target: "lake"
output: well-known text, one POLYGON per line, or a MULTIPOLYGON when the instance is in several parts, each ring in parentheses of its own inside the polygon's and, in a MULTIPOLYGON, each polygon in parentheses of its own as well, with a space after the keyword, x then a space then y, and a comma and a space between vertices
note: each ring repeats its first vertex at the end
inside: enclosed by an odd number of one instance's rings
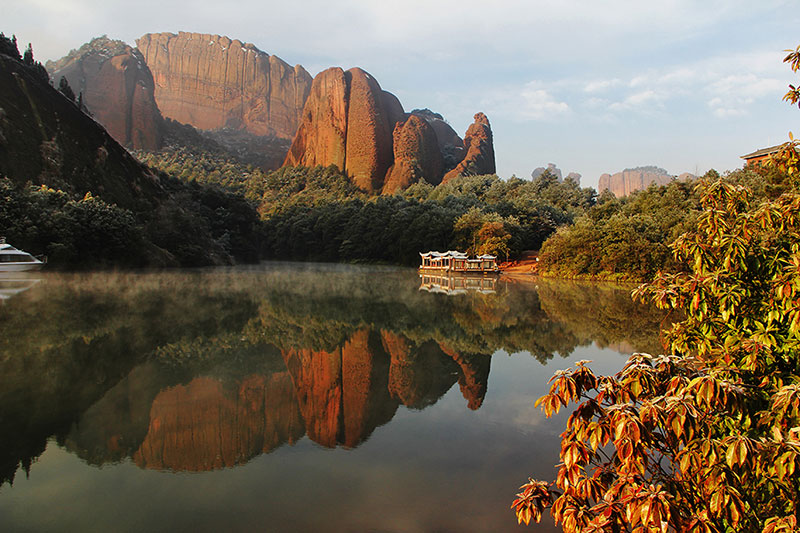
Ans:
POLYGON ((38 274, 0 284, 0 531, 334 531, 417 532, 554 531, 549 515, 540 526, 519 527, 509 507, 519 486, 529 478, 553 479, 566 413, 547 419, 532 403, 547 391, 552 373, 587 358, 597 373, 616 373, 632 351, 659 351, 658 326, 663 314, 630 301, 630 287, 557 281, 421 279, 416 270, 381 267, 268 263, 257 267, 151 273, 38 274))

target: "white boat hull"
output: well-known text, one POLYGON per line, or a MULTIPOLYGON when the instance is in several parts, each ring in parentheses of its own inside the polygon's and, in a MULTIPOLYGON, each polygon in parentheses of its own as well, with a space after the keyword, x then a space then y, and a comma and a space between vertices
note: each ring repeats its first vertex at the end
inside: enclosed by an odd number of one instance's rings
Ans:
POLYGON ((43 267, 44 263, 39 261, 35 262, 7 263, 0 263, 0 273, 5 272, 12 272, 35 271, 39 270, 43 267))

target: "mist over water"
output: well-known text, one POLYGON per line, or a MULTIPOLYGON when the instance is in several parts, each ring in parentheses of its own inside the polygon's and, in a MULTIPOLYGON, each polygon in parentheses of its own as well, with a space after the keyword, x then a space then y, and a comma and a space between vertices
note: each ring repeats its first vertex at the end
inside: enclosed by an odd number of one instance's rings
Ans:
POLYGON ((532 403, 547 390, 549 376, 581 359, 591 359, 597 372, 616 373, 632 351, 658 352, 659 313, 630 301, 630 287, 548 281, 481 283, 476 290, 457 280, 432 288, 412 269, 278 263, 246 268, 158 273, 39 274, 36 281, 4 298, 0 313, 0 530, 165 531, 309 531, 502 531, 518 527, 509 506, 516 488, 529 477, 553 477, 565 415, 548 420, 532 403))

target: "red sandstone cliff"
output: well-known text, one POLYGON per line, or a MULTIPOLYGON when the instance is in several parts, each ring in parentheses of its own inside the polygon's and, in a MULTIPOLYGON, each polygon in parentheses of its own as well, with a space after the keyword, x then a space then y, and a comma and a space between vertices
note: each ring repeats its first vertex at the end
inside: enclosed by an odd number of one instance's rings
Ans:
POLYGON ((411 114, 424 118, 435 131, 439 148, 444 160, 444 172, 448 172, 464 159, 466 152, 463 141, 449 124, 444 119, 440 114, 434 112, 429 109, 414 109, 411 114))
POLYGON ((482 113, 476 113, 474 117, 474 123, 467 129, 464 139, 464 144, 467 150, 465 157, 456 167, 445 175, 442 182, 446 182, 460 175, 471 175, 494 174, 496 170, 495 157, 493 146, 493 136, 488 118, 482 113))
POLYGON ((395 99, 384 97, 383 92, 375 79, 360 68, 353 68, 344 73, 349 79, 349 101, 347 119, 348 126, 346 148, 345 170, 359 188, 371 193, 380 192, 387 172, 392 163, 392 134, 395 124, 392 119, 397 120, 396 108, 392 109, 394 102, 400 102, 395 99))
POLYGON ((288 153, 284 162, 284 166, 327 166, 332 164, 341 169, 345 169, 345 152, 347 129, 347 112, 349 93, 348 81, 341 68, 335 67, 319 73, 314 79, 302 115, 302 119, 288 153))
POLYGON ((57 84, 62 76, 66 78, 76 95, 82 94, 82 101, 93 115, 119 143, 137 149, 156 150, 162 146, 161 128, 162 118, 154 98, 154 81, 141 53, 122 42, 100 37, 93 40, 58 61, 48 62, 47 67, 57 84))
POLYGON ((382 192, 386 194, 391 194, 423 179, 427 180, 435 186, 439 183, 444 170, 444 161, 437 140, 437 136, 433 128, 423 119, 415 115, 411 115, 404 121, 396 123, 393 134, 393 141, 394 163, 387 173, 382 192))
POLYGON ((296 133, 303 107, 311 85, 311 76, 299 65, 292 67, 277 57, 268 55, 251 44, 216 35, 181 32, 177 35, 170 33, 145 34, 136 42, 155 78, 155 98, 164 116, 205 130, 228 128, 244 130, 259 136, 273 135, 290 140, 296 133))
POLYGON ((383 90, 373 76, 356 67, 345 72, 338 68, 332 68, 316 75, 304 109, 301 122, 283 166, 335 165, 350 177, 357 186, 366 192, 391 194, 423 179, 433 184, 440 183, 445 169, 456 167, 459 173, 493 173, 495 168, 491 129, 485 115, 479 113, 467 133, 471 143, 464 159, 465 150, 461 139, 439 115, 427 110, 416 110, 410 116, 404 113, 402 106, 395 96, 383 90))
POLYGON ((657 167, 648 166, 650 167, 639 167, 632 169, 627 169, 614 175, 604 174, 600 176, 598 184, 598 191, 601 193, 608 188, 617 198, 626 196, 635 191, 645 189, 652 184, 661 185, 666 185, 672 181, 673 177, 669 175, 666 171, 657 167))

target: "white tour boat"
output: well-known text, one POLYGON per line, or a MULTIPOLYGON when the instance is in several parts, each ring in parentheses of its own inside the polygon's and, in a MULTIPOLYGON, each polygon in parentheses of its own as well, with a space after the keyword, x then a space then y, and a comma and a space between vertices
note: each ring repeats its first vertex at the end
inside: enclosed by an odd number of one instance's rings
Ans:
POLYGON ((4 238, 0 238, 0 272, 14 272, 38 270, 42 268, 45 262, 37 258, 26 252, 17 249, 6 243, 4 238))

